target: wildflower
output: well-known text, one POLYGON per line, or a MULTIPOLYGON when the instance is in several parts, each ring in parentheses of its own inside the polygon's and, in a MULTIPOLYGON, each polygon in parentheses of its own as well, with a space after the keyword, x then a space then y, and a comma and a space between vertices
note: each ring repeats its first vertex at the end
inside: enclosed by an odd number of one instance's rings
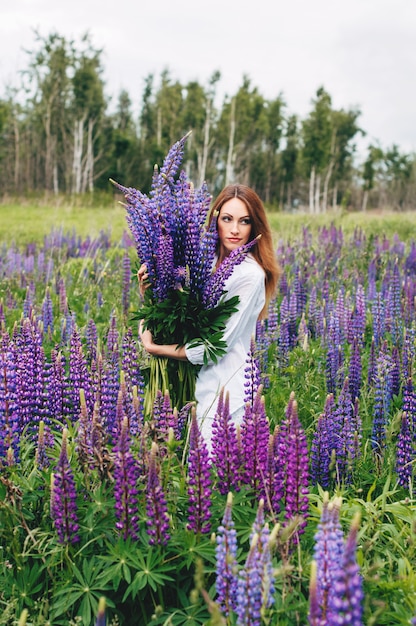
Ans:
POLYGON ((232 489, 239 490, 240 478, 240 463, 238 446, 236 428, 231 418, 229 407, 229 393, 227 392, 224 401, 224 391, 222 388, 219 398, 216 412, 213 423, 212 452, 212 457, 217 473, 218 478, 217 487, 220 493, 224 495, 232 489))
POLYGON ((210 507, 212 490, 211 486, 210 463, 208 449, 206 444, 201 435, 197 422, 195 409, 193 406, 190 430, 188 468, 188 495, 189 499, 188 516, 188 529, 198 533, 209 533, 211 529, 210 519, 211 515, 210 507))
POLYGON ((134 539, 138 539, 139 527, 138 494, 137 486, 139 478, 138 466, 134 459, 130 449, 130 440, 128 430, 128 421, 125 416, 122 423, 117 443, 115 447, 114 468, 114 491, 115 497, 116 527, 123 539, 130 537, 134 539))
POLYGON ((169 516, 168 516, 166 499, 162 488, 160 482, 157 465, 158 446, 154 441, 151 448, 149 460, 148 477, 146 489, 146 511, 147 515, 146 526, 147 533, 149 537, 149 544, 166 545, 170 537, 169 528, 169 516))
POLYGON ((352 522, 349 534, 346 540, 342 555, 333 571, 332 589, 329 596, 328 609, 328 622, 335 625, 344 626, 363 626, 363 593, 362 578, 360 574, 360 569, 356 561, 356 555, 357 537, 361 514, 357 513, 352 522))
POLYGON ((75 483, 73 473, 68 460, 67 451, 67 442, 68 432, 66 428, 63 430, 60 456, 55 471, 51 476, 51 517, 54 523, 60 543, 77 543, 80 539, 78 533, 79 528, 77 512, 75 483))
POLYGON ((398 481, 401 486, 405 487, 409 486, 413 472, 412 465, 415 453, 413 442, 412 431, 410 421, 406 413, 403 413, 401 419, 401 426, 397 441, 396 454, 396 472, 398 476, 398 481))
POLYGON ((236 607, 237 593, 237 537, 235 527, 232 518, 232 493, 230 492, 227 498, 227 502, 222 522, 218 529, 216 536, 216 585, 217 601, 223 614, 228 617, 231 611, 235 611, 236 607))

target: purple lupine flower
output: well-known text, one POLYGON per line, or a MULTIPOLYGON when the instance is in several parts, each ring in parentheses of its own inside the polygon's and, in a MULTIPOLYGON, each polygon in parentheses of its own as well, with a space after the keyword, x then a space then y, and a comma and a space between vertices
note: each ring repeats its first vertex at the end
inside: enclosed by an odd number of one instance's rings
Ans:
POLYGON ((362 372, 361 351, 360 342, 355 335, 352 341, 351 355, 350 360, 348 376, 349 384, 349 389, 351 397, 353 403, 357 397, 358 399, 360 395, 361 381, 362 372))
POLYGON ((344 546, 344 537, 339 520, 339 516, 341 504, 341 498, 336 498, 331 502, 328 501, 328 492, 324 493, 321 517, 315 536, 314 558, 317 568, 317 584, 316 597, 319 608, 319 616, 321 620, 320 624, 329 624, 328 616, 330 597, 333 590, 333 583, 336 570, 339 566, 340 561, 342 557, 344 546))
POLYGON ((51 418, 62 422, 64 417, 69 414, 69 399, 68 380, 65 368, 65 358, 61 351, 52 350, 51 355, 51 369, 47 387, 48 399, 48 413, 51 418))
POLYGON ((277 440, 278 426, 276 426, 275 432, 270 434, 267 452, 267 462, 266 469, 261 491, 261 497, 264 499, 267 509, 276 515, 280 510, 280 503, 284 494, 282 469, 280 465, 276 443, 277 440))
POLYGON ((371 440, 373 449, 380 454, 384 447, 386 434, 385 430, 392 397, 391 388, 391 376, 392 364, 390 356, 382 350, 377 358, 377 367, 375 383, 375 398, 373 416, 374 414, 371 440))
POLYGON ((358 512, 352 522, 349 534, 346 540, 342 556, 339 560, 334 571, 328 606, 328 623, 339 626, 363 626, 363 599, 364 597, 362 579, 356 557, 357 538, 360 521, 360 515, 358 512))
POLYGON ((80 412, 80 401, 79 396, 80 388, 84 390, 88 411, 92 411, 94 402, 92 390, 92 382, 86 359, 83 352, 80 335, 77 329, 74 329, 70 343, 69 370, 69 381, 71 412, 70 416, 73 422, 77 419, 80 412))
POLYGON ((68 431, 64 428, 63 430, 61 448, 59 459, 55 471, 51 476, 51 502, 50 511, 60 543, 77 543, 80 539, 78 533, 79 528, 77 511, 75 483, 73 473, 68 459, 67 450, 67 443, 68 431))
POLYGON ((319 484, 324 488, 328 488, 331 482, 331 476, 330 472, 332 452, 335 448, 334 435, 334 425, 335 403, 333 394, 328 394, 325 403, 324 411, 319 417, 311 448, 311 465, 312 481, 314 485, 319 484))
POLYGON ((373 327, 373 334, 374 340, 377 346, 383 341, 386 328, 386 313, 383 296, 379 292, 376 298, 373 303, 372 309, 373 327))
POLYGON ((95 626, 106 626, 106 601, 105 597, 101 596, 99 600, 98 607, 97 615, 95 623, 95 626))
POLYGON ((282 423, 277 438, 277 447, 284 484, 284 507, 286 520, 290 520, 297 516, 301 516, 303 520, 294 536, 294 542, 298 542, 298 536, 303 532, 306 525, 306 519, 308 512, 308 487, 309 479, 307 442, 305 433, 299 421, 296 401, 292 393, 286 412, 287 417, 282 423))
POLYGON ((101 373, 101 384, 97 394, 100 404, 100 411, 103 421, 103 425, 111 437, 114 437, 116 430, 116 413, 119 385, 120 370, 118 358, 115 357, 103 364, 103 369, 101 373))
POLYGON ((0 459, 5 457, 8 449, 13 448, 15 457, 18 458, 19 446, 21 430, 20 425, 20 412, 19 399, 20 389, 17 364, 17 355, 16 348, 5 331, 0 337, 0 459))
POLYGON ((176 434, 177 428, 177 413, 175 414, 172 405, 170 395, 168 389, 163 393, 158 389, 153 407, 153 422, 157 437, 162 442, 166 441, 169 428, 173 428, 176 434))
POLYGON ((97 355, 97 349, 98 343, 97 328, 93 319, 89 319, 86 330, 87 357, 87 363, 91 364, 96 361, 97 355))
POLYGON ((131 272, 131 262, 129 254, 125 253, 122 260, 122 307, 123 313, 126 317, 128 314, 130 303, 131 272))
POLYGON ((256 238, 234 250, 224 259, 219 267, 215 272, 211 274, 207 281, 203 291, 203 303, 206 308, 210 309, 215 307, 220 300, 224 292, 224 286, 226 281, 231 275, 236 266, 243 262, 247 252, 256 244, 260 236, 257 236, 256 238))
POLYGON ((289 318, 289 312, 287 296, 284 296, 281 302, 279 311, 280 317, 279 331, 278 344, 278 351, 279 361, 280 367, 284 367, 288 365, 288 360, 291 343, 290 339, 289 318))
POLYGON ((412 464, 415 457, 415 452, 413 444, 413 439, 410 421, 406 413, 404 412, 401 419, 401 425, 397 441, 396 452, 396 464, 395 469, 398 476, 398 481, 401 486, 406 487, 410 485, 413 469, 412 464))
POLYGON ((308 618, 309 626, 325 626, 321 618, 321 610, 319 604, 317 593, 317 565, 316 561, 312 561, 310 571, 309 599, 309 609, 308 618))
POLYGON ((216 600, 222 612, 227 618, 231 612, 236 610, 237 590, 237 536, 234 523, 232 519, 232 493, 228 492, 227 501, 222 523, 218 528, 216 536, 216 590, 217 596, 216 600))
POLYGON ((259 570, 259 555, 258 551, 259 535, 256 533, 252 539, 249 552, 244 567, 239 573, 237 587, 237 604, 236 609, 237 619, 236 626, 260 626, 261 622, 262 596, 262 583, 261 574, 259 570))
POLYGON ((218 478, 217 487, 220 493, 224 495, 234 488, 238 492, 240 488, 240 457, 239 453, 236 429, 235 425, 231 417, 229 407, 229 393, 227 392, 224 401, 224 391, 222 388, 219 398, 216 413, 213 421, 212 452, 211 456, 216 469, 218 478))
POLYGON ((352 464, 354 460, 356 423, 353 418, 353 409, 354 407, 349 389, 349 379, 345 378, 343 386, 337 400, 333 423, 334 431, 335 456, 337 475, 337 482, 350 482, 351 478, 352 464))
POLYGON ((53 333, 54 328, 53 309, 52 299, 51 298, 49 285, 46 290, 45 297, 42 306, 42 312, 43 332, 50 337, 53 333))
POLYGON ((355 297, 355 305, 352 316, 351 322, 349 326, 350 334, 350 340, 356 338, 360 346, 363 346, 365 328, 366 326, 366 312, 365 293, 362 285, 358 284, 355 297))
POLYGON ((292 292, 289 297, 289 304, 288 308, 289 318, 288 323, 289 321, 289 338, 290 348, 293 348, 296 344, 298 334, 297 329, 297 311, 298 307, 297 306, 296 293, 292 292))
POLYGON ((246 361, 245 374, 245 378, 244 389, 245 387, 244 401, 252 406, 253 405, 256 394, 261 383, 260 368, 259 360, 256 354, 256 344, 253 336, 251 339, 250 348, 246 361))
POLYGON ((252 405, 246 404, 243 420, 241 427, 241 435, 244 463, 243 482, 250 485, 256 490, 263 485, 267 466, 267 454, 270 431, 270 428, 265 409, 264 399, 262 395, 263 388, 260 384, 252 405))
POLYGON ((146 526, 146 530, 149 537, 149 545, 166 545, 170 537, 169 528, 169 516, 168 516, 166 499, 162 488, 160 482, 157 464, 158 448, 157 444, 153 441, 150 453, 149 459, 148 478, 146 490, 146 511, 147 515, 146 526))
POLYGON ((367 381, 369 386, 372 387, 376 381, 377 373, 377 368, 376 345, 376 341, 373 335, 370 350, 368 364, 367 381))
POLYGON ((138 494, 139 467, 132 454, 130 447, 130 439, 128 429, 128 420, 124 417, 117 443, 114 449, 114 491, 115 499, 116 527, 121 537, 125 540, 129 537, 137 540, 139 532, 139 517, 138 494))
POLYGON ((46 453, 45 436, 45 425, 43 419, 39 423, 37 445, 35 455, 35 462, 37 466, 40 470, 46 469, 49 465, 49 460, 46 453))
POLYGON ((406 413, 409 421, 409 426, 413 431, 416 438, 416 395, 413 384, 412 378, 410 375, 405 381, 404 385, 403 394, 402 410, 406 413))
POLYGON ((210 510, 212 489, 211 470, 208 448, 202 436, 197 422, 195 409, 193 407, 190 429, 188 467, 188 495, 189 499, 187 528, 197 533, 209 533, 211 529, 211 522, 210 524, 211 512, 210 510))
POLYGON ((331 314, 329 322, 329 326, 327 338, 326 378, 327 386, 327 392, 330 393, 336 394, 341 385, 340 382, 343 377, 343 373, 344 357, 342 349, 342 343, 340 325, 340 321, 337 314, 331 314))

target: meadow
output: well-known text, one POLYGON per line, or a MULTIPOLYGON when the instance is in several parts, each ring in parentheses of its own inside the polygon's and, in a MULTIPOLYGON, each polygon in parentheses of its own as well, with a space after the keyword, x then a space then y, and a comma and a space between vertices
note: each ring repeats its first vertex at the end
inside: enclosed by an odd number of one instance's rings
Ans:
MULTIPOLYGON (((416 214, 345 213, 320 215, 269 213, 283 275, 266 323, 260 324, 247 367, 251 402, 238 443, 208 463, 189 407, 172 407, 166 390, 161 389, 149 415, 144 409, 148 364, 137 338, 137 322, 131 318, 140 305, 135 280, 136 254, 122 207, 114 197, 103 206, 39 203, 0 204, 0 496, 0 624, 104 624, 104 603, 107 624, 146 625, 322 625, 327 624, 408 625, 416 622, 416 508, 414 480, 416 429, 414 374, 416 354, 416 214)), ((226 411, 221 410, 221 428, 226 428, 226 411)))

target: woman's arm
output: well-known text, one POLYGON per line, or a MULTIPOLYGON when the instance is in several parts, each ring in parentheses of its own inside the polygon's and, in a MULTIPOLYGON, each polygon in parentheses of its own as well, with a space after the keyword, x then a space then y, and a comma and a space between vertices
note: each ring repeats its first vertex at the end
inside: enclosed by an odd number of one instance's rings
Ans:
POLYGON ((144 349, 150 354, 154 356, 173 358, 172 359, 187 361, 187 357, 185 351, 185 347, 177 344, 156 344, 153 340, 151 332, 143 329, 143 322, 140 322, 139 327, 139 333, 144 349))

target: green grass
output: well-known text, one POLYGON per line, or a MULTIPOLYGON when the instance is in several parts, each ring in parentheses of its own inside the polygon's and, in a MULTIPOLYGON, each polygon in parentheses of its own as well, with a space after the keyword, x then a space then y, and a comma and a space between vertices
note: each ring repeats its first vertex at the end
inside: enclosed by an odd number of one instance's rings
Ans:
MULTIPOLYGON (((0 204, 0 241, 24 245, 30 242, 39 241, 53 229, 61 229, 65 232, 74 231, 82 237, 90 236, 94 237, 102 230, 109 233, 114 241, 118 241, 127 227, 124 208, 117 199, 101 199, 100 206, 86 198, 71 202, 59 199, 54 203, 28 200, 19 202, 0 204)), ((286 241, 298 236, 304 226, 314 231, 320 227, 327 226, 332 223, 338 228, 342 227, 344 234, 349 235, 358 227, 368 234, 392 237, 395 233, 404 241, 411 239, 416 230, 416 212, 396 213, 380 213, 370 212, 362 213, 342 212, 313 215, 305 213, 286 213, 271 211, 268 216, 276 241, 282 238, 286 241)))

